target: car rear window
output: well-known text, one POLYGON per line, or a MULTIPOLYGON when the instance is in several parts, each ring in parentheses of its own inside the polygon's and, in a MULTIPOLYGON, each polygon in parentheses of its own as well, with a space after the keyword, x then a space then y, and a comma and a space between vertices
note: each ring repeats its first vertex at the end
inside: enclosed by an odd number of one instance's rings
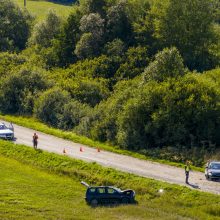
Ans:
POLYGON ((96 189, 97 188, 91 188, 87 191, 89 191, 89 193, 95 193, 96 189))

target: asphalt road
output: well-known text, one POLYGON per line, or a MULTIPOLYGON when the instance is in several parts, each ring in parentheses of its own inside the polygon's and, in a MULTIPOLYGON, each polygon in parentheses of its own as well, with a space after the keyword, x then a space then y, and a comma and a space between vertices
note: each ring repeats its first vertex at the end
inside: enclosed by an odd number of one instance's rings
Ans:
POLYGON ((185 185, 185 176, 184 169, 149 161, 142 160, 131 157, 105 151, 98 152, 97 149, 88 147, 86 146, 49 135, 27 128, 19 126, 14 124, 16 143, 26 145, 32 147, 32 138, 34 131, 39 135, 39 141, 38 148, 49 152, 53 152, 59 154, 63 154, 64 147, 65 148, 67 156, 79 159, 90 162, 95 162, 106 167, 109 167, 126 172, 135 174, 141 176, 176 184, 183 185, 199 190, 209 192, 220 195, 220 182, 214 181, 207 181, 205 178, 204 173, 194 171, 190 173, 189 181, 190 185, 185 185))

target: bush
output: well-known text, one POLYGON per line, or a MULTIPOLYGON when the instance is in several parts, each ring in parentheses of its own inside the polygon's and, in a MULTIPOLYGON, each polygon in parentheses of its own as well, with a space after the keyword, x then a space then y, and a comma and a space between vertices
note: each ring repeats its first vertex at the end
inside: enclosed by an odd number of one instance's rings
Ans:
POLYGON ((63 110, 62 115, 60 115, 58 127, 66 130, 70 130, 72 129, 79 124, 82 118, 86 116, 91 109, 88 105, 84 104, 81 103, 76 100, 71 100, 69 103, 65 104, 63 110))
POLYGON ((31 114, 33 110, 34 102, 37 98, 40 92, 44 90, 48 87, 48 83, 46 81, 44 76, 40 73, 41 71, 40 69, 32 70, 28 69, 30 68, 23 67, 17 72, 13 73, 9 75, 4 79, 2 81, 0 85, 1 92, 0 97, 0 108, 3 113, 18 113, 31 114))
POLYGON ((64 105, 70 101, 70 98, 69 93, 58 88, 52 88, 52 89, 45 91, 39 98, 35 103, 34 112, 37 118, 46 123, 55 127, 58 127, 59 122, 60 118, 63 113, 64 109, 64 105))

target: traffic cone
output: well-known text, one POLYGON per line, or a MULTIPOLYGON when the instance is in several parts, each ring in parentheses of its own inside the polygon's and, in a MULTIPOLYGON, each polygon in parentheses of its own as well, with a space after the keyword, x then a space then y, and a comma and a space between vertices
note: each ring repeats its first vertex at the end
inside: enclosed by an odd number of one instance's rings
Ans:
POLYGON ((97 148, 97 152, 100 152, 100 148, 97 148))
POLYGON ((63 154, 65 155, 67 153, 65 147, 63 150, 63 154))
POLYGON ((83 148, 81 146, 80 148, 80 152, 83 152, 83 148))

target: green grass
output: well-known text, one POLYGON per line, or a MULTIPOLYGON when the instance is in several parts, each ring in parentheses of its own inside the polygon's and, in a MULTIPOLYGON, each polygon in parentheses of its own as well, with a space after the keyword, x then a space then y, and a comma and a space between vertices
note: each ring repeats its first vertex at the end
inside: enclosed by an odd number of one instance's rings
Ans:
MULTIPOLYGON (((54 10, 59 16, 63 17, 67 17, 73 9, 73 7, 71 6, 64 5, 46 1, 35 1, 27 0, 27 4, 26 7, 29 12, 37 18, 37 20, 43 20, 47 14, 50 9, 54 10)), ((24 0, 12 0, 16 3, 22 8, 24 8, 24 0)))
MULTIPOLYGON (((145 155, 134 152, 121 149, 117 146, 112 146, 108 144, 95 141, 83 136, 80 136, 72 132, 63 131, 58 129, 53 128, 46 125, 34 118, 27 118, 19 116, 4 115, 0 115, 0 119, 15 123, 22 126, 46 133, 47 134, 54 135, 54 136, 69 140, 86 145, 88 146, 97 148, 98 147, 103 150, 110 151, 115 153, 122 154, 126 155, 145 160, 149 160, 178 167, 184 167, 184 164, 163 160, 156 159, 145 156, 145 155)), ((204 168, 192 166, 193 171, 194 170, 203 172, 204 168)))
POLYGON ((169 220, 176 219, 208 219, 213 220, 220 219, 220 198, 219 196, 188 189, 188 188, 148 179, 102 167, 94 163, 89 163, 50 153, 40 151, 36 151, 28 147, 4 141, 0 141, 0 178, 1 182, 0 193, 0 219, 99 219, 165 219, 169 220), (124 188, 132 188, 136 190, 138 204, 125 206, 111 207, 99 207, 94 209, 86 205, 84 198, 85 188, 79 184, 80 179, 97 185, 101 184, 114 185, 124 188), (162 187, 165 193, 159 195, 158 191, 162 187))

